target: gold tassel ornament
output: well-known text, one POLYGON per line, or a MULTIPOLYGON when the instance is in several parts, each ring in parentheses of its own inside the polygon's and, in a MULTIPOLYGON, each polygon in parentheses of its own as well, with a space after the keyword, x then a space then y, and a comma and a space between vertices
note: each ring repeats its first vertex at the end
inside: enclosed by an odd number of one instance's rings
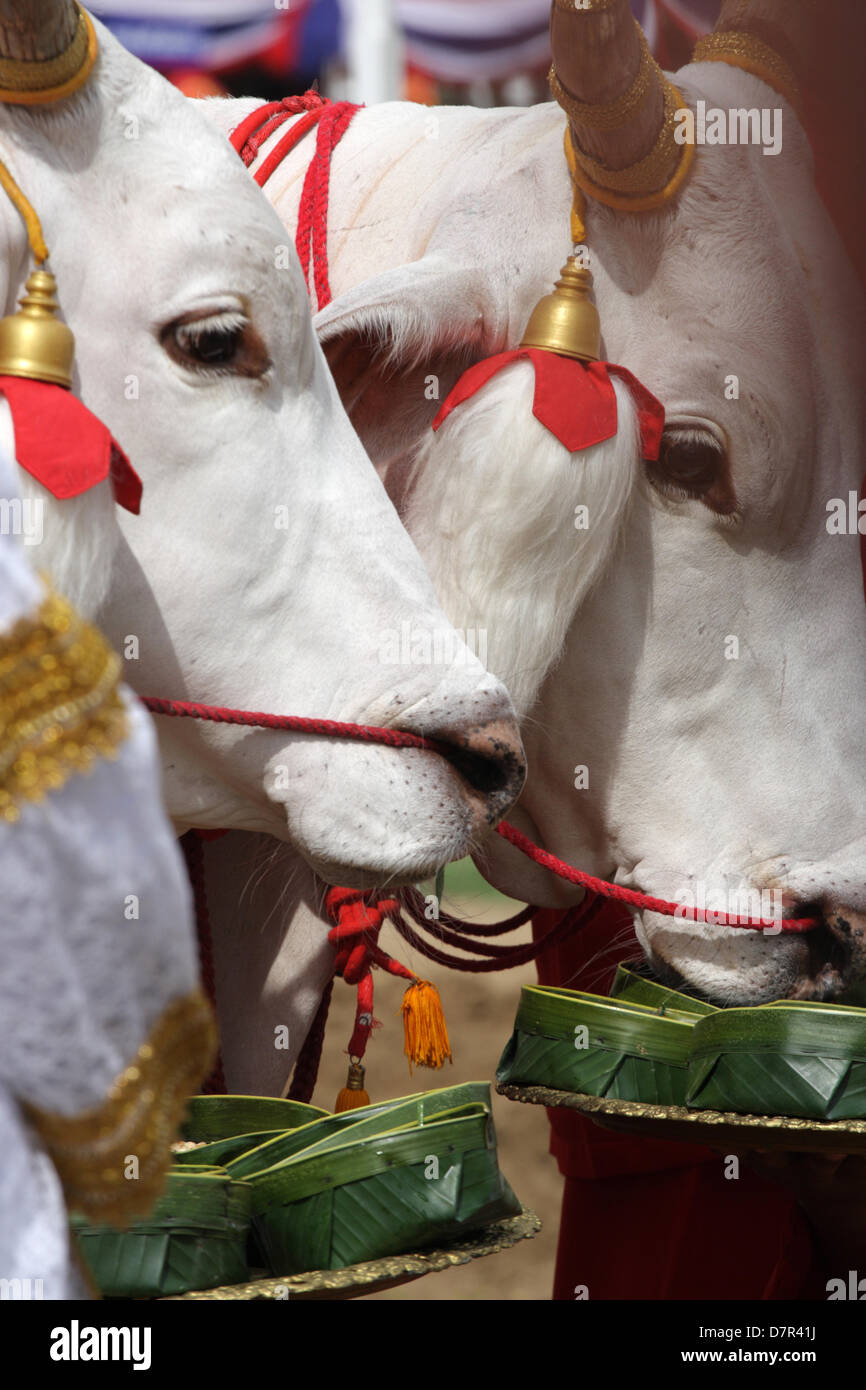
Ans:
POLYGON ((409 1060, 410 1072, 415 1065, 439 1070, 446 1060, 453 1062, 443 1008, 438 989, 432 982, 419 979, 411 984, 405 992, 401 1009, 404 1024, 405 1054, 409 1060))

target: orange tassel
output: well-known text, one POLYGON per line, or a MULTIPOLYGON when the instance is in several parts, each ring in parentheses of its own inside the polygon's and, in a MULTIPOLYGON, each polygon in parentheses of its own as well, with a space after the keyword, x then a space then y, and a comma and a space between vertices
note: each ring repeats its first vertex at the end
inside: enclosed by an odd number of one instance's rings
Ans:
POLYGON ((365 1076, 365 1068, 358 1062, 350 1060, 347 1082, 346 1086, 338 1094, 333 1113, 340 1113, 352 1109, 364 1107, 370 1104, 370 1097, 364 1088, 365 1076))
POLYGON ((439 1070, 446 1060, 453 1061, 442 1005, 438 989, 432 982, 418 979, 407 988, 402 1005, 405 1040, 405 1054, 408 1058, 411 1072, 413 1064, 439 1070))

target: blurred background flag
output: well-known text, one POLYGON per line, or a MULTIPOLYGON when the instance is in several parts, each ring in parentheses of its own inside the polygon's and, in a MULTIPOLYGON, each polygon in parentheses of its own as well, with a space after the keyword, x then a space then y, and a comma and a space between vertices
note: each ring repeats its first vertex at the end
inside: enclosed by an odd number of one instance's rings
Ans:
POLYGON ((299 65, 304 22, 316 0, 92 0, 88 8, 111 29, 123 45, 145 62, 174 78, 176 74, 220 76, 242 68, 255 67, 282 83, 299 65))
MULTIPOLYGON (((469 102, 482 105, 525 104, 548 99, 546 76, 550 61, 549 36, 550 0, 93 0, 89 7, 133 53, 171 78, 191 96, 223 91, 275 99, 317 82, 328 95, 370 101, 406 97, 427 102, 469 102)), ((633 11, 661 65, 673 70, 688 61, 694 42, 713 28, 721 0, 631 0, 633 11)))
POLYGON ((405 36, 407 62, 432 77, 447 84, 468 83, 478 80, 500 81, 519 73, 546 68, 550 62, 549 32, 550 0, 394 0, 395 19, 405 36))

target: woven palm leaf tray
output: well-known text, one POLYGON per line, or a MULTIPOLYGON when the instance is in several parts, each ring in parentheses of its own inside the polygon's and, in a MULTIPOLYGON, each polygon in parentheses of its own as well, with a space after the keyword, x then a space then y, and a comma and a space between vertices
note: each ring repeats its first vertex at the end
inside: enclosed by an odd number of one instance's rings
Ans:
POLYGON ((752 1007, 716 1008, 641 976, 632 966, 621 965, 609 998, 559 988, 527 986, 522 993, 514 1028, 497 1069, 497 1092, 515 1101, 581 1111, 602 1126, 650 1138, 676 1140, 715 1148, 866 1153, 866 1008, 786 1000, 752 1007))
POLYGON ((163 1194, 148 1217, 120 1230, 71 1217, 77 1249, 95 1287, 107 1298, 221 1298, 352 1297, 506 1249, 535 1234, 541 1224, 520 1203, 499 1169, 488 1082, 468 1082, 334 1114, 284 1100, 237 1096, 193 1097, 163 1194))

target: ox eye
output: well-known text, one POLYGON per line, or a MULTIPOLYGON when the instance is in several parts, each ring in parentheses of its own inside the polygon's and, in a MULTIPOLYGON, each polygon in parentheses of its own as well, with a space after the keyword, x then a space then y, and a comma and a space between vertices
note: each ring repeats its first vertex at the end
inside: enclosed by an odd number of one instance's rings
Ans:
POLYGON ((262 377, 271 365, 265 346, 247 316, 239 310, 228 310, 199 316, 186 315, 166 326, 161 333, 162 344, 173 361, 204 376, 228 376, 262 377))
POLYGON ((658 491, 676 500, 697 499, 719 515, 731 517, 738 512, 738 502, 733 487, 725 445, 713 431, 697 425, 675 424, 666 428, 662 438, 658 461, 647 464, 649 481, 658 491))

